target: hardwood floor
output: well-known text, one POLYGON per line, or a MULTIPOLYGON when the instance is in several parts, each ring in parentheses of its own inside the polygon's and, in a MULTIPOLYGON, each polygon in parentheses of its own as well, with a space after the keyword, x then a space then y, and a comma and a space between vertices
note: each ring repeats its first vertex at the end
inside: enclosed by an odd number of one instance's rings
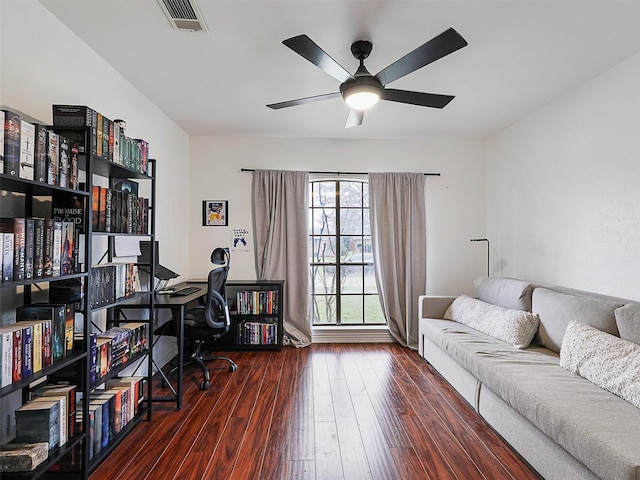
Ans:
POLYGON ((152 422, 143 421, 93 474, 90 480, 143 479, 274 479, 330 480, 385 479, 531 480, 540 479, 417 353, 393 344, 318 344, 302 349, 285 347, 282 352, 230 352, 239 369, 231 374, 222 362, 212 364, 211 389, 199 391, 200 373, 194 366, 186 367, 183 410, 177 411, 168 404, 155 404, 152 422))

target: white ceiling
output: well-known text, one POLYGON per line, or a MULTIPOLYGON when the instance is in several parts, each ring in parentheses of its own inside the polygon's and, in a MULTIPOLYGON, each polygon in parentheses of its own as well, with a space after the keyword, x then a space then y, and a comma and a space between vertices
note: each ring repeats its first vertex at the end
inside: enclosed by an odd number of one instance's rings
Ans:
POLYGON ((640 0, 473 1, 263 0, 196 0, 209 30, 208 34, 173 30, 156 0, 39 0, 46 7, 190 135, 246 135, 333 138, 401 138, 437 135, 482 140, 640 51, 640 0), (279 110, 266 109, 266 104, 337 91, 340 83, 283 45, 283 39, 305 33, 351 73, 358 67, 350 52, 350 44, 362 38, 373 42, 373 51, 364 64, 373 74, 449 27, 454 27, 470 45, 389 85, 394 88, 456 95, 455 99, 442 110, 382 101, 366 114, 362 126, 344 130, 348 109, 340 98, 279 110))

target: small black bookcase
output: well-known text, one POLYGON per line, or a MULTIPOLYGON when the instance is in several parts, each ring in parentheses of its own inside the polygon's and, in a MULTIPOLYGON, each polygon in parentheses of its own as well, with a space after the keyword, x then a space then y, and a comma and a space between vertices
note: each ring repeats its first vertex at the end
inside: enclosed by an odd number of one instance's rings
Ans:
POLYGON ((284 281, 266 281, 227 281, 226 286, 226 293, 229 306, 231 321, 230 331, 209 347, 213 350, 270 350, 281 351, 283 338, 284 281))

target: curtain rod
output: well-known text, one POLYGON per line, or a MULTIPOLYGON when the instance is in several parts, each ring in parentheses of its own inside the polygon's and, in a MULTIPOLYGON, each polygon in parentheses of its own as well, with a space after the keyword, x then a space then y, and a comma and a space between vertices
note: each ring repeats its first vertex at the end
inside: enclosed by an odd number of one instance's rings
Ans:
MULTIPOLYGON (((319 174, 340 175, 367 175, 369 172, 351 172, 329 171, 310 171, 307 173, 314 174, 319 174)), ((441 173, 424 173, 425 176, 441 176, 441 173)), ((241 172, 255 172, 255 169, 241 168, 241 172)))

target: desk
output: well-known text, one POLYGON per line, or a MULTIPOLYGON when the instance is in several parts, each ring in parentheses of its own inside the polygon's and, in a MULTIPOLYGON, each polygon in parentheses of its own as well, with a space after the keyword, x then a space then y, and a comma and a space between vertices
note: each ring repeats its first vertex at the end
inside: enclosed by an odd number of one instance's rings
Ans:
MULTIPOLYGON (((154 305, 156 310, 170 310, 175 326, 177 341, 178 356, 177 381, 177 388, 175 391, 166 378, 168 384, 174 394, 174 398, 170 397, 152 398, 152 402, 176 402, 176 408, 181 410, 183 385, 182 384, 184 357, 184 346, 183 342, 184 332, 184 320, 187 307, 191 304, 207 294, 207 286, 206 282, 185 282, 172 286, 172 288, 180 289, 189 286, 193 286, 201 288, 201 290, 190 295, 184 296, 171 296, 167 294, 155 294, 154 305)), ((126 301, 119 305, 119 309, 149 309, 149 297, 152 293, 147 293, 142 295, 138 295, 133 298, 126 301)), ((153 341, 153 330, 149 335, 150 340, 153 341)))

